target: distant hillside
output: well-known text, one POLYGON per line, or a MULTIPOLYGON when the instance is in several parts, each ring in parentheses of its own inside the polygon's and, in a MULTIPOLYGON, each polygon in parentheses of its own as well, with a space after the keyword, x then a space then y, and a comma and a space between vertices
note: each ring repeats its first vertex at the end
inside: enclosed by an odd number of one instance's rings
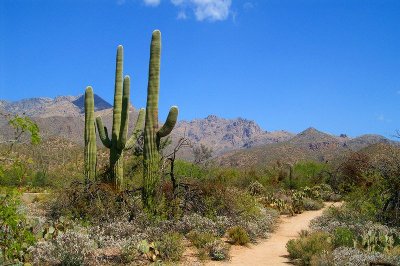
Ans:
MULTIPOLYGON (((248 148, 268 143, 274 143, 287 140, 294 135, 285 131, 268 132, 264 131, 253 121, 241 118, 233 119, 226 119, 211 115, 203 119, 197 119, 190 121, 179 121, 172 133, 171 137, 174 143, 181 137, 186 136, 194 145, 203 144, 213 149, 215 155, 228 151, 244 148, 248 148)), ((61 137, 82 144, 83 142, 82 133, 84 129, 84 117, 82 113, 84 108, 84 98, 81 94, 80 96, 62 96, 54 99, 48 98, 36 98, 26 99, 14 102, 0 101, 0 109, 7 113, 26 115, 32 117, 38 124, 44 137, 61 137)), ((112 105, 107 102, 95 94, 95 104, 96 116, 102 116, 105 125, 109 127, 111 132, 112 110, 112 105)), ((10 135, 13 131, 0 121, 1 134, 6 135, 10 135)), ((181 150, 180 157, 187 158, 191 158, 191 149, 181 150)), ((132 128, 137 116, 137 113, 132 106, 130 127, 132 128)))
MULTIPOLYGON (((296 135, 285 131, 277 131, 271 132, 265 131, 254 121, 241 118, 231 119, 220 118, 214 115, 210 115, 205 118, 188 121, 179 121, 171 135, 172 142, 171 148, 178 139, 184 136, 190 140, 193 145, 203 144, 213 149, 213 156, 222 156, 218 159, 221 164, 237 166, 267 164, 278 160, 295 161, 306 159, 311 159, 323 161, 329 160, 337 154, 353 150, 358 150, 376 143, 391 143, 391 141, 379 135, 364 135, 357 138, 349 138, 344 135, 339 137, 330 135, 314 128, 310 128, 296 135)), ((63 138, 78 144, 83 144, 84 119, 83 111, 84 105, 84 96, 61 96, 54 99, 48 98, 33 98, 12 102, 0 101, 0 112, 7 113, 25 115, 29 116, 38 123, 43 138, 63 138)), ((95 104, 96 116, 101 116, 105 124, 111 133, 112 113, 112 105, 95 94, 95 104)), ((13 132, 0 115, 0 140, 10 138, 13 132)), ((180 150, 178 157, 191 160, 193 154, 190 148, 180 150)), ((137 116, 136 110, 131 106, 130 115, 130 129, 131 131, 137 116)), ((98 138, 98 146, 102 145, 98 138)))
POLYGON ((236 166, 240 167, 245 166, 255 166, 273 164, 278 161, 292 163, 307 160, 313 160, 323 162, 329 162, 339 156, 343 156, 353 151, 357 151, 375 144, 398 144, 398 143, 378 135, 365 135, 355 138, 349 138, 345 136, 336 137, 320 131, 313 128, 309 128, 286 141, 280 143, 263 145, 246 150, 234 151, 224 154, 218 158, 219 164, 223 165, 236 166))
POLYGON ((205 145, 213 148, 215 154, 220 154, 227 151, 238 149, 248 148, 268 143, 275 143, 288 140, 293 136, 293 134, 285 131, 268 132, 261 129, 260 126, 253 121, 241 118, 229 119, 220 118, 214 115, 210 115, 203 119, 197 119, 190 121, 180 121, 172 132, 177 137, 186 136, 192 143, 205 145))
MULTIPOLYGON (((4 112, 13 114, 26 115, 32 117, 50 117, 54 116, 73 117, 77 117, 81 115, 84 111, 84 98, 83 94, 78 96, 60 96, 53 99, 51 98, 36 98, 24 99, 19 101, 11 102, 3 101, 0 103, 0 107, 4 112)), ((94 97, 95 103, 95 110, 98 111, 110 108, 113 106, 107 102, 97 95, 95 93, 94 97)))

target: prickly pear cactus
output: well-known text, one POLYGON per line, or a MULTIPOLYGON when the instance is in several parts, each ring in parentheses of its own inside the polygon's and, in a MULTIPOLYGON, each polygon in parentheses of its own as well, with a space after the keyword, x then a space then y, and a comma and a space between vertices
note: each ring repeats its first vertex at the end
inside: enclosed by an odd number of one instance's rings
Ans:
POLYGON ((360 240, 361 247, 370 252, 375 251, 382 252, 386 252, 392 249, 394 245, 394 237, 391 235, 386 234, 378 231, 372 230, 367 230, 369 231, 361 236, 361 242, 360 240))

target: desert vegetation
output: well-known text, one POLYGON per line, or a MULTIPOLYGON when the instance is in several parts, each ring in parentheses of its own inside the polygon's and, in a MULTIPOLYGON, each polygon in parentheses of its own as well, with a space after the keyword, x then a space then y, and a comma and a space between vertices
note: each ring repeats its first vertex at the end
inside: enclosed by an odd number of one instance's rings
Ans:
POLYGON ((301 232, 298 239, 290 240, 287 244, 287 249, 291 257, 300 265, 400 265, 400 259, 399 251, 400 245, 399 194, 400 156, 398 148, 386 146, 381 147, 380 151, 369 154, 352 153, 346 160, 342 162, 337 172, 335 181, 345 201, 341 207, 327 209, 323 216, 317 218, 312 221, 310 230, 301 232))

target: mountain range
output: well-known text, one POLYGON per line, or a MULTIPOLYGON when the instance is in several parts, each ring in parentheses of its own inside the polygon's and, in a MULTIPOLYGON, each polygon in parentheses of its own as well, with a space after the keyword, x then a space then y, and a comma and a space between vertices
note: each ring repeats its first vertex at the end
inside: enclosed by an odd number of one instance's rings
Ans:
MULTIPOLYGON (((194 145, 202 144, 213 149, 214 156, 218 156, 219 164, 236 166, 268 164, 279 160, 294 161, 310 159, 322 161, 328 160, 340 153, 359 150, 373 144, 380 143, 395 143, 381 135, 365 135, 355 138, 350 138, 345 135, 336 136, 325 133, 313 128, 309 128, 297 135, 283 130, 270 132, 264 130, 254 121, 242 118, 230 119, 221 118, 214 115, 210 115, 205 118, 188 121, 179 121, 173 131, 171 137, 173 144, 181 137, 186 137, 194 145)), ((0 101, 0 113, 26 115, 32 118, 38 125, 44 138, 55 137, 63 138, 79 144, 83 144, 84 118, 84 98, 82 94, 78 96, 61 96, 54 98, 33 98, 12 102, 0 101)), ((111 129, 112 117, 112 105, 105 101, 99 96, 95 94, 95 106, 96 116, 102 116, 104 123, 111 129)), ((10 138, 13 130, 6 124, 6 120, 3 116, 0 120, 0 138, 10 138)), ((131 120, 130 124, 131 130, 138 114, 132 105, 130 111, 131 120)), ((181 158, 191 159, 192 155, 190 148, 179 152, 181 158)))

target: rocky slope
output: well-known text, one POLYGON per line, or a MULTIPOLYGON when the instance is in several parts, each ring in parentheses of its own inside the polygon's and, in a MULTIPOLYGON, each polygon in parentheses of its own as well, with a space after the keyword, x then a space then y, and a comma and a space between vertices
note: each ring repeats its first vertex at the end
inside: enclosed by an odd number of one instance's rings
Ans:
POLYGON ((284 131, 267 132, 261 129, 260 126, 253 121, 241 118, 229 119, 220 118, 214 115, 210 115, 203 119, 197 119, 190 121, 180 121, 172 133, 177 137, 186 136, 193 144, 202 144, 212 148, 215 154, 220 154, 224 152, 237 149, 248 148, 269 143, 275 143, 287 140, 291 138, 294 134, 284 131))
MULTIPOLYGON (((41 97, 42 98, 31 98, 13 102, 1 101, 0 104, 0 110, 3 110, 5 112, 14 114, 25 115, 32 117, 41 117, 39 118, 59 116, 66 117, 78 117, 83 113, 84 109, 84 98, 83 94, 78 96, 60 96, 53 99, 41 97)), ((110 108, 113 106, 97 95, 94 95, 95 105, 95 110, 98 111, 110 108)))
MULTIPOLYGON (((218 160, 223 165, 254 165, 271 163, 280 160, 289 162, 310 159, 326 161, 341 153, 361 149, 375 143, 390 143, 391 141, 379 135, 365 135, 355 138, 349 138, 345 135, 335 136, 310 128, 296 135, 285 131, 277 131, 271 132, 265 131, 254 121, 241 118, 231 119, 220 118, 214 115, 210 115, 203 119, 197 119, 190 121, 179 121, 171 135, 172 143, 171 148, 182 137, 187 137, 194 146, 202 144, 213 149, 213 156, 223 155, 218 160)), ((57 137, 67 139, 79 144, 83 144, 84 119, 83 110, 84 100, 82 95, 78 96, 62 96, 54 99, 48 98, 35 98, 22 100, 15 102, 0 101, 0 113, 18 114, 30 116, 39 126, 43 139, 57 137)), ((102 116, 104 122, 111 133, 112 113, 112 106, 95 94, 95 104, 96 116, 102 116)), ((13 133, 12 129, 8 126, 4 117, 0 116, 0 139, 6 139, 11 137, 13 133)), ((191 159, 192 153, 190 148, 184 148, 177 154, 182 158, 191 159)), ((130 129, 131 131, 137 116, 135 109, 131 107, 130 118, 130 129)))
POLYGON ((398 145, 398 143, 379 135, 364 135, 354 138, 350 138, 343 135, 339 136, 335 136, 319 131, 314 128, 309 128, 290 139, 279 143, 262 145, 245 150, 235 151, 223 154, 218 160, 219 164, 233 166, 250 166, 269 165, 281 162, 293 163, 308 160, 313 160, 323 162, 328 162, 334 160, 339 156, 343 156, 347 154, 379 143, 384 144, 391 144, 398 145))
MULTIPOLYGON (((193 145, 203 144, 213 149, 213 154, 217 155, 227 151, 244 148, 248 148, 268 143, 274 143, 284 141, 291 138, 293 134, 284 131, 268 132, 264 131, 253 121, 241 118, 233 119, 226 119, 211 115, 203 119, 197 119, 190 121, 179 121, 172 133, 173 145, 180 137, 185 137, 189 139, 193 145)), ((83 96, 62 96, 54 99, 48 98, 38 98, 26 99, 15 102, 0 102, 0 112, 30 116, 38 124, 44 138, 53 137, 62 137, 79 143, 83 143, 82 133, 84 129, 83 117, 84 100, 83 96)), ((112 114, 112 106, 100 97, 95 94, 95 104, 96 116, 102 116, 105 125, 111 128, 112 114)), ((1 134, 9 136, 12 132, 3 119, 3 123, 0 122, 1 134)), ((138 113, 131 106, 131 129, 138 113)), ((191 156, 191 149, 181 150, 180 156, 186 158, 191 156)))

